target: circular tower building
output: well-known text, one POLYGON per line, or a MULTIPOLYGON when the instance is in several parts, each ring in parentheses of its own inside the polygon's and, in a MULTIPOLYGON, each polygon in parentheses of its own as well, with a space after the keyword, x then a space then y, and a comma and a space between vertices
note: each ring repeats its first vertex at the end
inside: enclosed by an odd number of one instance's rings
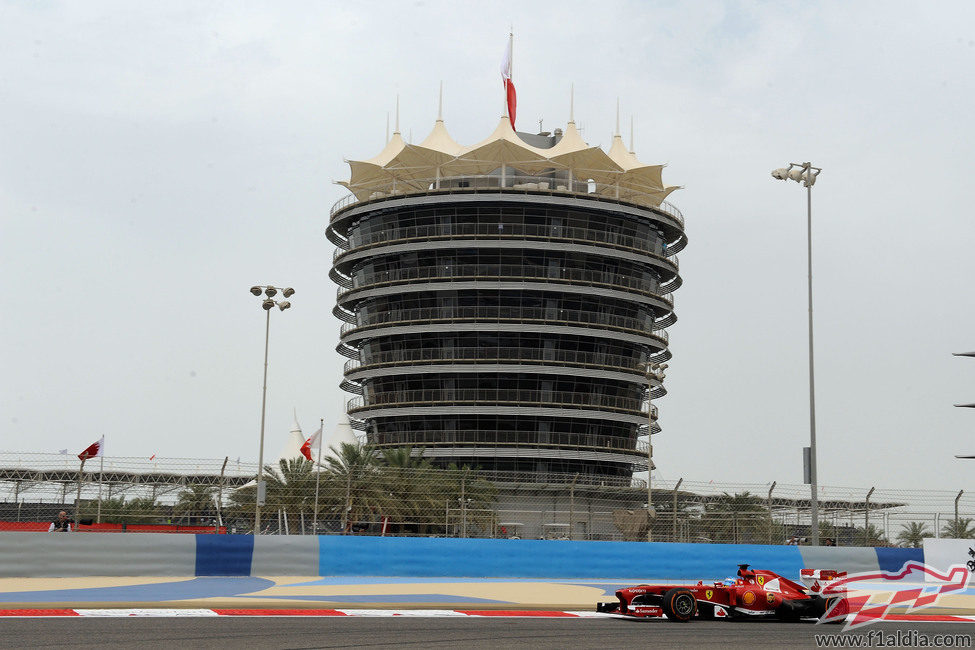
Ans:
MULTIPOLYGON (((396 132, 381 154, 368 161, 351 161, 350 196, 335 204, 326 235, 337 247, 330 276, 339 286, 335 314, 344 321, 338 351, 348 357, 342 388, 356 395, 347 403, 350 420, 377 447, 410 447, 436 464, 478 467, 483 476, 503 481, 630 485, 632 472, 647 470, 646 434, 650 420, 656 433, 656 406, 648 413, 648 364, 670 358, 666 328, 676 321, 672 292, 681 285, 676 253, 686 245, 682 214, 663 200, 674 188, 662 186, 660 165, 642 165, 616 135, 609 152, 584 144, 573 122, 552 134, 516 134, 505 116, 493 134, 482 142, 465 148, 453 141, 440 119, 424 143, 409 146, 396 132)), ((653 399, 666 394, 662 385, 651 386, 653 399)))

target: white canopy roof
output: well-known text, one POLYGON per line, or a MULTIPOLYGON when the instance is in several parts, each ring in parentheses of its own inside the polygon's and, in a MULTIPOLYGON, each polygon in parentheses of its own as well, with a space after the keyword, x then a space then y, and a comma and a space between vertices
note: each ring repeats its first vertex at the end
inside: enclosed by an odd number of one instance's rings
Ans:
POLYGON ((628 151, 624 144, 620 135, 615 134, 610 149, 608 153, 609 157, 617 163, 622 169, 627 170, 642 166, 640 162, 632 152, 628 151))
POLYGON ((295 418, 294 423, 286 441, 278 455, 278 460, 288 460, 300 457, 303 457, 300 451, 305 439, 295 413, 295 418))
POLYGON ((429 135, 421 142, 419 146, 427 149, 438 151, 453 157, 459 155, 464 148, 454 140, 449 134, 442 119, 437 119, 433 129, 429 135))
POLYGON ((323 443, 322 452, 323 458, 328 457, 336 457, 332 450, 340 450, 342 442, 354 445, 362 444, 355 434, 351 426, 347 415, 343 413, 338 419, 335 426, 331 432, 327 434, 323 434, 323 443))
POLYGON ((406 146, 400 134, 397 130, 384 148, 378 155, 366 162, 376 165, 382 166, 388 163, 406 146))
POLYGON ((671 192, 679 188, 664 186, 662 180, 663 165, 646 165, 640 162, 634 153, 627 150, 619 135, 614 136, 609 152, 586 145, 572 120, 568 123, 560 141, 548 150, 533 146, 521 139, 513 129, 507 116, 503 116, 492 134, 481 142, 465 147, 459 144, 450 136, 442 119, 438 119, 429 135, 418 145, 406 144, 397 130, 379 155, 364 161, 348 161, 351 173, 349 181, 338 181, 361 200, 391 193, 400 194, 428 191, 435 179, 491 174, 501 168, 509 169, 509 174, 534 176, 545 172, 568 171, 575 180, 594 180, 597 184, 596 193, 656 207, 671 192))

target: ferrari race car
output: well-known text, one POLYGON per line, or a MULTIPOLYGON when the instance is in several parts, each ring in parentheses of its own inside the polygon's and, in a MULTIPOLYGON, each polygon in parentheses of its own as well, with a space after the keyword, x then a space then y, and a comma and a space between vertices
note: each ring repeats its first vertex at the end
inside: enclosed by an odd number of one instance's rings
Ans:
POLYGON ((847 575, 836 571, 802 569, 801 578, 808 586, 804 586, 767 570, 751 570, 747 564, 740 564, 737 573, 737 577, 707 585, 702 582, 692 585, 642 585, 620 589, 616 592, 617 602, 597 603, 597 611, 641 618, 665 617, 672 621, 686 622, 697 616, 704 619, 758 617, 770 617, 795 622, 801 618, 820 618, 829 610, 834 615, 846 602, 840 597, 825 598, 819 594, 822 583, 847 575))

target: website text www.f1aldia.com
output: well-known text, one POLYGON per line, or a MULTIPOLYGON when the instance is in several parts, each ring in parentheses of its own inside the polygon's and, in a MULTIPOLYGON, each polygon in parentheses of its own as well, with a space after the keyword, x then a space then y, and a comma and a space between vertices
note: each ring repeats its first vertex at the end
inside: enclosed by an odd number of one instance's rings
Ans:
POLYGON ((901 630, 887 631, 876 629, 868 632, 845 634, 815 634, 815 641, 817 648, 895 648, 899 647, 910 648, 924 647, 939 648, 973 648, 973 636, 968 634, 925 634, 915 630, 901 630))

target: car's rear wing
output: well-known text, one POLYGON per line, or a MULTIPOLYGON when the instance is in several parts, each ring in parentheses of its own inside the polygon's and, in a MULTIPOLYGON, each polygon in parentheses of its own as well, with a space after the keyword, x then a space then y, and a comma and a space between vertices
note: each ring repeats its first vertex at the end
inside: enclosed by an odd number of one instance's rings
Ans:
POLYGON ((800 579, 809 591, 813 593, 820 593, 826 584, 835 580, 847 577, 847 572, 841 571, 822 569, 800 569, 800 579))

